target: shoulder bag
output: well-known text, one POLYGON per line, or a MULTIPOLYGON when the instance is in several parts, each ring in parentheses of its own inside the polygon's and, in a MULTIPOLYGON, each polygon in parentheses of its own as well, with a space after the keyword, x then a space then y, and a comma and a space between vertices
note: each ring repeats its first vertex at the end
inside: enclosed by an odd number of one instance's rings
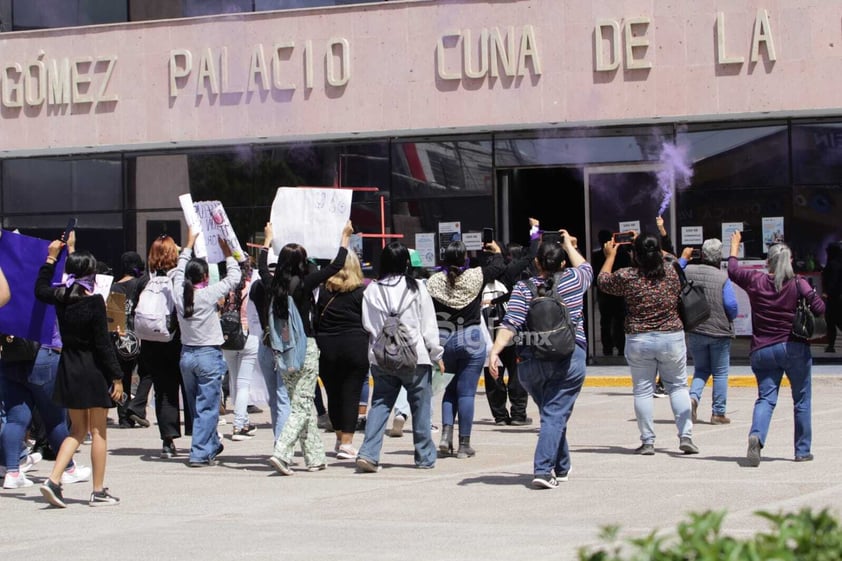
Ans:
POLYGON ((691 331, 700 325, 709 318, 711 313, 710 306, 705 297, 703 288, 695 285, 693 281, 687 279, 684 271, 678 262, 674 262, 674 266, 678 275, 681 285, 678 309, 685 331, 691 331))
POLYGON ((791 331, 794 336, 804 339, 811 339, 824 337, 827 332, 827 326, 824 316, 815 316, 812 311, 807 297, 816 291, 813 287, 812 292, 807 295, 802 294, 800 290, 800 282, 803 278, 797 275, 796 280, 796 289, 798 292, 797 302, 791 331))

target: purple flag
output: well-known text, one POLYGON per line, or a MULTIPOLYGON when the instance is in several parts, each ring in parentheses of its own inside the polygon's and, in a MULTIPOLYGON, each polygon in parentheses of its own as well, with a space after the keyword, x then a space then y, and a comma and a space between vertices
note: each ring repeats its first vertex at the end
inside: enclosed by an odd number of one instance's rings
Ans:
MULTIPOLYGON (((48 247, 51 242, 3 230, 0 239, 0 267, 7 279, 11 293, 10 303, 0 309, 0 333, 8 334, 37 341, 48 346, 52 341, 52 336, 55 325, 56 315, 54 307, 37 301, 34 294, 34 289, 39 269, 45 262, 48 247)), ((62 257, 56 267, 56 275, 59 279, 64 268, 64 258, 62 257)))

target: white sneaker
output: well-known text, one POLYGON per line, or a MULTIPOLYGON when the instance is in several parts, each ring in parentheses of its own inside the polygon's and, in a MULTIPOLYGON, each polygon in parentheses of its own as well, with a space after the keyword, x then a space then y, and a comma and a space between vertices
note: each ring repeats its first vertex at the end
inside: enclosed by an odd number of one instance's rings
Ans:
POLYGON ((24 463, 20 465, 20 471, 23 473, 30 471, 36 464, 42 460, 42 454, 37 452, 26 455, 27 456, 24 463))
POLYGON ((89 481, 91 476, 92 471, 90 467, 84 466, 76 463, 73 467, 64 471, 61 477, 61 484, 63 485, 89 481))
POLYGON ((19 471, 16 476, 11 472, 6 474, 4 478, 3 489, 15 489, 33 486, 33 482, 26 477, 24 471, 19 471))
POLYGON ((358 451, 350 444, 340 446, 336 454, 336 459, 351 460, 356 459, 358 451))

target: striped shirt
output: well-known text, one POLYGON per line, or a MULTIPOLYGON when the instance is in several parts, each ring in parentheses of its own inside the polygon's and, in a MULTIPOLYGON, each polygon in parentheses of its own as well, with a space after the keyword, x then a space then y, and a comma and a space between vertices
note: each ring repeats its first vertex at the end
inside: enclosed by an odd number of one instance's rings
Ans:
MULTIPOLYGON (((593 269, 589 263, 585 262, 574 268, 566 268, 562 273, 557 289, 559 294, 570 313, 571 319, 576 325, 576 339, 579 346, 586 349, 586 338, 583 323, 583 301, 585 293, 592 283, 593 277, 593 269)), ((532 295, 525 281, 520 281, 513 287, 506 314, 502 321, 502 326, 516 332, 520 331, 525 323, 529 305, 532 295)), ((544 278, 535 276, 530 279, 537 286, 546 282, 544 278)))

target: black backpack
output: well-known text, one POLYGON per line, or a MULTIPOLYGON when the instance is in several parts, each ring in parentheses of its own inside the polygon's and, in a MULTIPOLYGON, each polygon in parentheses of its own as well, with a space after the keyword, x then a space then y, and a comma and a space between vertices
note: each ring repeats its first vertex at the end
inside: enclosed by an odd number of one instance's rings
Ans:
POLYGON ((558 293, 558 285, 560 281, 560 275, 556 274, 553 279, 552 287, 548 294, 545 286, 541 291, 532 280, 526 280, 526 286, 530 291, 532 298, 529 303, 524 328, 520 335, 520 345, 530 349, 534 357, 541 360, 556 361, 564 360, 570 357, 574 352, 576 343, 576 324, 571 318, 570 312, 558 293))

